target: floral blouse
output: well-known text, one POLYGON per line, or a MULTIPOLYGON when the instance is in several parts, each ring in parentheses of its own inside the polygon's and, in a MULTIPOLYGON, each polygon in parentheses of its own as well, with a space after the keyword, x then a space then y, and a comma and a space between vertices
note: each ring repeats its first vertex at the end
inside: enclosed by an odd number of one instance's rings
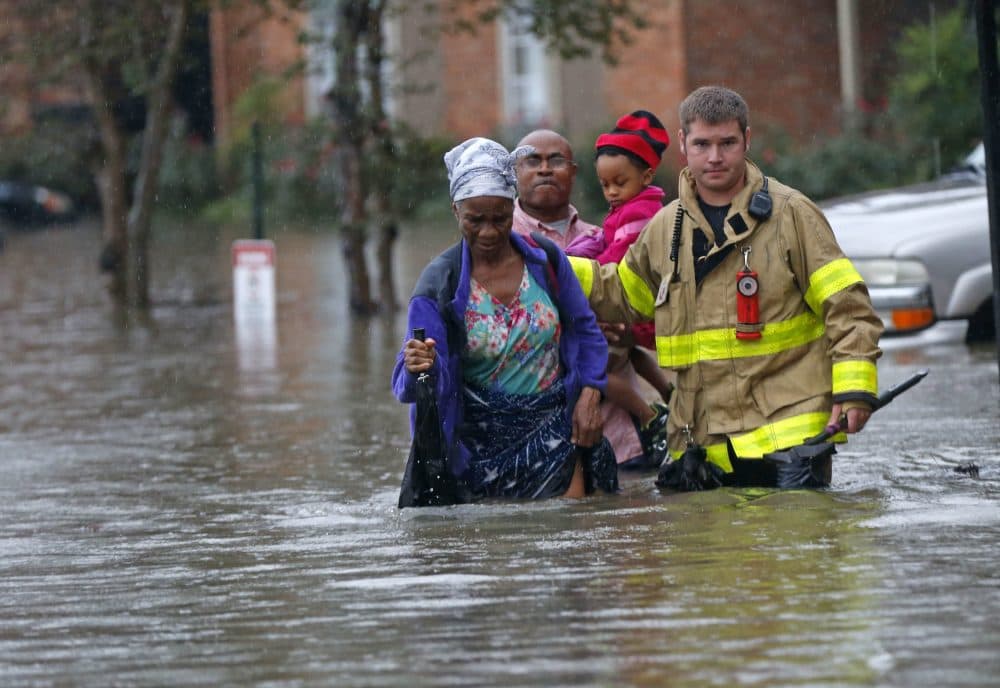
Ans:
POLYGON ((510 304, 506 305, 495 298, 478 282, 472 277, 470 298, 465 317, 467 341, 462 360, 465 380, 475 386, 502 390, 508 393, 527 395, 546 389, 558 379, 560 372, 559 343, 561 328, 558 312, 548 293, 538 284, 525 267, 518 291, 510 304))

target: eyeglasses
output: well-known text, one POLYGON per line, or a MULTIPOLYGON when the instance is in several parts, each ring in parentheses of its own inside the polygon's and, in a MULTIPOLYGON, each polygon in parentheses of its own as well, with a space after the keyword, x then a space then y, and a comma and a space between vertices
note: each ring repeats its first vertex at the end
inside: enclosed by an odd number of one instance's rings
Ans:
POLYGON ((547 163, 550 170, 564 170, 576 164, 573 161, 558 153, 550 155, 545 158, 538 155, 530 155, 520 160, 518 164, 525 169, 530 170, 537 170, 541 168, 543 163, 547 163))

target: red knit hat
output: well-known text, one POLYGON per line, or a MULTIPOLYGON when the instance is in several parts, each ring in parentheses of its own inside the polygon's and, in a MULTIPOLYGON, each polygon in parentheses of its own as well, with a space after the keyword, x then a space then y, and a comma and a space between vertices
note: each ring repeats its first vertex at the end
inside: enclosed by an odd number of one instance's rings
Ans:
POLYGON ((617 148, 634 154, 654 169, 659 165, 663 153, 669 145, 670 140, 666 129, 656 116, 646 110, 638 110, 618 119, 615 129, 598 137, 594 148, 599 152, 606 147, 617 148))

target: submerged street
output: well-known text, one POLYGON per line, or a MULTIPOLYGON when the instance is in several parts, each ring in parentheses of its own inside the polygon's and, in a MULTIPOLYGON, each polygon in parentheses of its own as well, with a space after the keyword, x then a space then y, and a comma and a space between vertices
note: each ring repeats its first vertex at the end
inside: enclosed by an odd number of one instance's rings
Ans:
MULTIPOLYGON (((655 489, 652 475, 623 475, 621 495, 541 502, 398 511, 395 500, 409 443, 407 411, 389 392, 389 376, 405 329, 405 314, 357 321, 347 315, 342 255, 336 234, 289 230, 277 234, 278 329, 238 339, 234 330, 229 246, 237 235, 190 226, 158 233, 153 248, 153 309, 147 321, 109 307, 96 266, 99 229, 89 223, 8 235, 0 265, 0 681, 4 686, 65 685, 636 686, 990 686, 1000 677, 1000 388, 993 345, 942 344, 916 349, 888 345, 878 370, 883 389, 926 367, 929 377, 883 410, 834 459, 833 487, 823 491, 728 490, 666 495, 655 489), (978 478, 953 470, 969 462, 979 466, 978 478)), ((397 246, 398 282, 405 297, 425 262, 454 240, 449 227, 405 229, 397 246)))

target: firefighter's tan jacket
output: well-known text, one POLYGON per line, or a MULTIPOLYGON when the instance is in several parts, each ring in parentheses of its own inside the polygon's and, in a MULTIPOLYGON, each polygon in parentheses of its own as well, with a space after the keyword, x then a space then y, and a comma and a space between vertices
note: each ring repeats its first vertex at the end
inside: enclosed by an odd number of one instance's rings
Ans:
POLYGON ((769 219, 760 222, 748 214, 749 199, 764 185, 761 170, 747 162, 747 185, 732 201, 725 224, 726 241, 719 247, 697 201, 693 178, 687 168, 680 173, 679 197, 654 217, 620 263, 601 266, 592 260, 570 259, 599 319, 615 323, 654 319, 658 364, 677 373, 677 388, 672 399, 668 430, 671 453, 678 456, 686 444, 685 425, 708 452, 709 459, 731 472, 726 440, 740 458, 757 459, 765 453, 790 447, 824 430, 833 402, 874 401, 878 389, 876 368, 882 324, 873 311, 864 281, 840 249, 821 210, 801 193, 769 178, 773 210, 769 219), (737 339, 737 273, 744 269, 746 248, 751 249, 745 260, 758 275, 760 328, 740 326, 740 330, 760 329, 760 339, 737 339), (696 287, 691 235, 700 231, 709 239, 709 257, 731 245, 736 246, 696 287), (682 211, 676 277, 670 252, 677 213, 682 211))

